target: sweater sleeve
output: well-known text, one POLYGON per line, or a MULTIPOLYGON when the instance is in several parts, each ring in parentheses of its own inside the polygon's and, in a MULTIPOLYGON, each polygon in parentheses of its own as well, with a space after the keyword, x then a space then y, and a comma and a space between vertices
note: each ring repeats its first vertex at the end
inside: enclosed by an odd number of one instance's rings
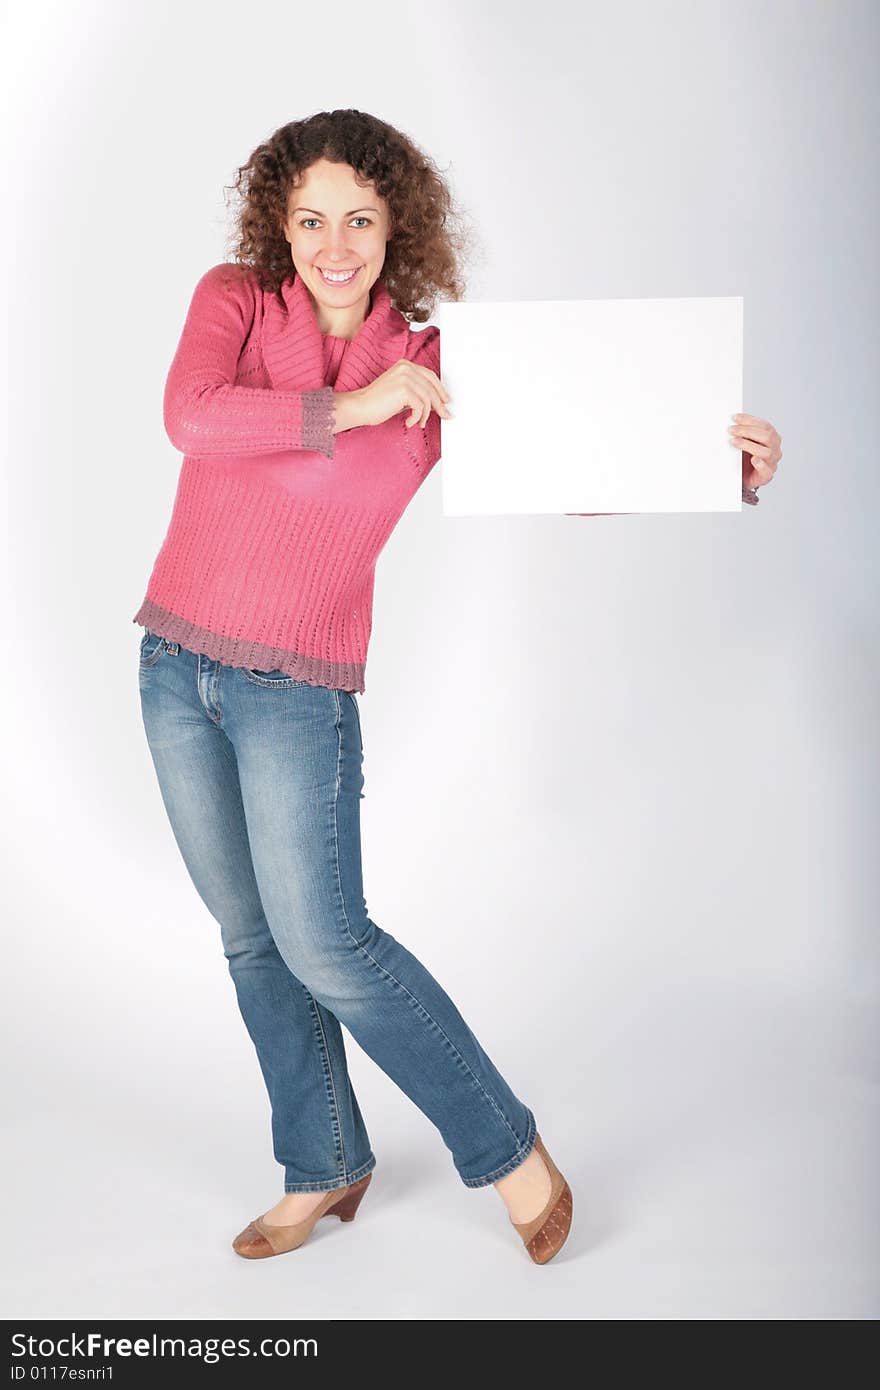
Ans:
MULTIPOLYGON (((417 424, 409 428, 404 425, 403 430, 409 448, 415 459, 420 473, 424 479, 441 457, 441 417, 432 406, 424 429, 417 424)), ((411 331, 412 342, 410 360, 428 368, 440 378, 440 329, 435 324, 421 330, 411 331)))
POLYGON ((332 387, 304 391, 255 388, 233 385, 241 350, 252 324, 254 312, 253 293, 236 266, 224 263, 210 268, 197 283, 165 385, 163 410, 166 433, 174 447, 186 455, 231 455, 302 449, 334 457, 334 391, 332 387))

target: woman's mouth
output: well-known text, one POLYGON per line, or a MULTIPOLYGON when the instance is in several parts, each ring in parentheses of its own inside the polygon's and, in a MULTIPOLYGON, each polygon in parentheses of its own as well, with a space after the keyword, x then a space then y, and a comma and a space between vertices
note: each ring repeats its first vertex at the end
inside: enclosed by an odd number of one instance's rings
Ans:
POLYGON ((317 267, 325 284, 330 285, 346 285, 351 283, 362 267, 357 267, 347 271, 327 271, 322 267, 317 267))

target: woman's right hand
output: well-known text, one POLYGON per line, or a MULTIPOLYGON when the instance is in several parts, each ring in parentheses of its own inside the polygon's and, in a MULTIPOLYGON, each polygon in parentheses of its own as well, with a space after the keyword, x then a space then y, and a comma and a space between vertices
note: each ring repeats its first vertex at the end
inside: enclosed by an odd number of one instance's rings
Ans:
POLYGON ((407 408, 411 412, 405 423, 409 428, 417 423, 424 427, 433 408, 442 418, 454 418, 446 405, 450 398, 438 375, 430 369, 402 358, 366 386, 353 391, 337 393, 336 408, 337 431, 364 425, 379 425, 407 408))

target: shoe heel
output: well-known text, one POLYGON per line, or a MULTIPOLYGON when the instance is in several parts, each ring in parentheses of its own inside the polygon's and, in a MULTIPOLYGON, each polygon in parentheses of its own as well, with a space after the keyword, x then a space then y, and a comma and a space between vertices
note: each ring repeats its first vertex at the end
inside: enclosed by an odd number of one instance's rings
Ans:
POLYGON ((369 1173, 363 1178, 351 1186, 344 1197, 330 1208, 333 1214, 337 1215, 341 1221, 348 1222, 353 1220, 373 1174, 369 1173))

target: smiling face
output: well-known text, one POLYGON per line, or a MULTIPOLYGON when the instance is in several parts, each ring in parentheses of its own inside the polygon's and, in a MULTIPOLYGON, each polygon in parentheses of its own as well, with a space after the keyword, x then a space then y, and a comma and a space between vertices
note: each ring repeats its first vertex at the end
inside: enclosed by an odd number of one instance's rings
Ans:
POLYGON ((369 292, 382 271, 390 225, 388 206, 371 185, 358 184, 352 166, 319 159, 306 170, 299 187, 291 191, 288 201, 288 217, 283 230, 291 248, 292 263, 312 298, 320 331, 342 337, 352 338, 370 311, 369 292))

